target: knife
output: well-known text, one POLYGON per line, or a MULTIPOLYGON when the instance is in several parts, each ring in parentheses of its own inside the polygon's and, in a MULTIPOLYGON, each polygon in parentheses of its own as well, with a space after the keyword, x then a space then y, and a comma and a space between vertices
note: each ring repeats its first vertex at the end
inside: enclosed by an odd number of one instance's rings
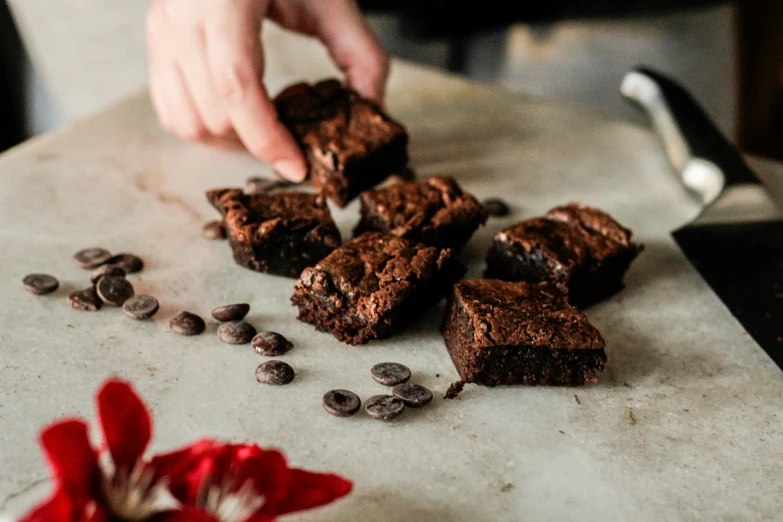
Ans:
POLYGON ((779 367, 783 369, 783 192, 779 187, 765 187, 737 150, 720 131, 690 94, 673 79, 647 68, 638 68, 626 74, 620 88, 621 93, 644 109, 662 143, 669 161, 682 183, 702 205, 701 212, 695 220, 672 232, 674 239, 688 259, 736 318, 779 367))

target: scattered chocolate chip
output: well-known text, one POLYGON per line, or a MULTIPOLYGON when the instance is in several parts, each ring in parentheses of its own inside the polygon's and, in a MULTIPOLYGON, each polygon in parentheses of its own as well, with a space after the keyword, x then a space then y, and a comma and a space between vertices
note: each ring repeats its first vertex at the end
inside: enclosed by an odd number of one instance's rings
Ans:
POLYGON ((374 365, 371 370, 371 374, 374 380, 379 383, 388 386, 395 386, 407 382, 411 377, 411 372, 409 368, 401 364, 397 363, 386 362, 374 365))
POLYGON ((103 303, 95 290, 95 286, 92 286, 83 290, 78 290, 72 293, 68 297, 68 303, 73 309, 85 312, 96 312, 101 309, 103 303))
POLYGON ((100 278, 106 276, 113 276, 126 277, 126 271, 117 265, 107 264, 102 265, 93 270, 90 276, 90 280, 93 285, 96 285, 100 278))
POLYGON ((121 306, 129 299, 134 296, 134 289, 131 283, 125 277, 115 276, 105 276, 100 278, 96 286, 96 290, 99 298, 106 304, 113 306, 121 306))
POLYGON ((206 238, 212 240, 222 240, 226 238, 226 230, 224 224, 220 221, 211 221, 203 226, 202 235, 206 238))
POLYGON ((122 308, 126 316, 136 320, 141 320, 150 318, 156 314, 159 308, 159 301, 153 296, 143 294, 129 298, 123 305, 122 308))
POLYGON ((27 291, 37 295, 44 295, 56 291, 59 286, 59 281, 53 276, 46 274, 31 274, 24 277, 23 282, 23 286, 27 291))
POLYGON ((510 212, 508 205, 502 200, 498 198, 490 198, 483 201, 483 205, 485 209, 490 216, 497 217, 502 217, 507 216, 510 212))
POLYGON ((251 341, 251 345, 259 355, 268 356, 281 356, 293 348, 293 343, 289 341, 281 334, 274 332, 262 332, 255 336, 251 341))
POLYGON ((420 407, 428 404, 433 400, 433 395, 431 391, 425 387, 420 385, 408 383, 404 383, 394 387, 392 391, 393 395, 403 401, 406 407, 420 407))
POLYGON ((225 343, 238 345, 250 343, 256 334, 256 329, 251 325, 243 321, 230 321, 222 324, 218 327, 217 332, 218 339, 225 343))
POLYGON ((89 269, 93 269, 110 261, 112 257, 111 253, 107 250, 102 248, 89 248, 79 251, 74 255, 74 259, 81 268, 89 269))
POLYGON ((281 361, 273 360, 261 364, 257 368, 255 373, 258 382, 266 384, 279 385, 285 385, 293 381, 295 373, 292 367, 286 363, 281 361))
POLYGON ((116 266, 124 270, 128 274, 138 273, 143 270, 144 266, 143 260, 134 254, 126 253, 121 253, 111 258, 107 263, 116 266))
POLYGON ((461 380, 451 383, 444 397, 446 399, 455 399, 463 390, 466 382, 461 380))
POLYGON ((206 325, 203 319, 197 315, 187 311, 183 311, 173 318, 170 322, 170 328, 179 335, 186 336, 191 336, 198 335, 204 332, 206 325))
POLYGON ((102 307, 103 303, 98 296, 94 286, 91 286, 82 290, 75 291, 68 296, 67 303, 73 308, 80 311, 97 311, 102 307))
POLYGON ((212 315, 216 320, 224 322, 227 321, 241 321, 248 313, 250 309, 250 304, 232 304, 218 307, 213 310, 212 315))
POLYGON ((403 412, 405 408, 403 401, 398 398, 391 395, 376 395, 369 398, 365 404, 365 409, 368 415, 375 419, 383 421, 390 421, 400 416, 403 412))
POLYGON ((358 412, 361 406, 361 400, 358 395, 348 390, 339 389, 337 390, 332 390, 326 393, 323 398, 322 404, 325 410, 332 415, 339 417, 348 417, 353 415, 358 412))

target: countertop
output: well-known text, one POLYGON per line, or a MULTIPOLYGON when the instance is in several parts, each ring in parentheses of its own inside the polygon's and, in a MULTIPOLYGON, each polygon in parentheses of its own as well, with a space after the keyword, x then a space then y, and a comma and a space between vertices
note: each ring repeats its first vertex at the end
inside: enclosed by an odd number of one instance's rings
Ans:
MULTIPOLYGON (((268 167, 241 153, 228 153, 181 142, 159 130, 145 93, 134 96, 93 117, 0 155, 0 354, 0 509, 17 515, 48 493, 48 472, 35 438, 42 426, 65 414, 93 418, 93 393, 110 374, 131 379, 155 414, 154 452, 172 448, 206 435, 282 448, 295 466, 337 472, 355 481, 355 492, 333 505, 286 520, 472 521, 563 520, 686 520, 775 519, 783 510, 783 418, 783 374, 743 330, 679 252, 668 232, 695 216, 697 208, 675 180, 652 133, 641 127, 518 96, 396 61, 389 89, 389 110, 410 128, 413 165, 423 175, 450 172, 477 197, 501 196, 513 205, 511 217, 492 220, 476 234, 463 255, 473 278, 481 273, 483 256, 496 230, 574 199, 603 208, 633 230, 646 248, 628 273, 626 290, 586 311, 607 341, 608 365, 598 383, 581 388, 468 387, 456 401, 442 400, 449 383, 458 379, 438 331, 443 306, 436 307, 409 330, 389 340, 351 348, 299 321, 288 301, 294 280, 252 273, 233 264, 227 244, 202 239, 201 224, 216 217, 203 195, 209 187, 242 185, 247 176, 269 173, 268 167), (72 310, 64 301, 70 291, 85 284, 88 276, 70 260, 74 252, 89 245, 134 252, 145 258, 147 269, 133 280, 138 292, 156 294, 163 306, 153 321, 134 322, 112 308, 89 314, 72 310), (199 338, 176 337, 167 323, 182 308, 206 315, 215 305, 244 301, 253 305, 249 319, 259 328, 283 332, 297 345, 286 359, 299 372, 293 384, 279 388, 259 385, 253 375, 260 358, 248 347, 225 346, 215 338, 213 325, 199 338), (349 419, 332 418, 321 409, 321 395, 330 388, 349 388, 365 398, 385 390, 370 379, 369 367, 387 359, 411 366, 416 381, 436 391, 435 403, 387 425, 359 415, 349 419), (42 298, 23 292, 20 279, 30 272, 49 272, 61 280, 61 290, 42 298)), ((331 74, 321 50, 298 38, 275 41, 278 57, 298 56, 296 61, 271 58, 268 73, 271 92, 294 80, 331 74)), ((346 236, 358 217, 357 203, 334 214, 346 236)))

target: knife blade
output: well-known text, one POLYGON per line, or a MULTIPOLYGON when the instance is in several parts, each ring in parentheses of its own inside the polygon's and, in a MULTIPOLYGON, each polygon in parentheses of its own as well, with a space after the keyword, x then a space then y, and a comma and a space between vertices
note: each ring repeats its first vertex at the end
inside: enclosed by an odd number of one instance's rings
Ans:
POLYGON ((764 186, 739 152, 721 132, 687 90, 671 78, 648 68, 638 68, 625 75, 620 88, 621 93, 644 109, 661 141, 670 163, 682 183, 702 205, 701 213, 691 222, 672 232, 674 240, 700 274, 747 331, 779 367, 783 369, 783 194, 779 184, 775 187, 764 186))

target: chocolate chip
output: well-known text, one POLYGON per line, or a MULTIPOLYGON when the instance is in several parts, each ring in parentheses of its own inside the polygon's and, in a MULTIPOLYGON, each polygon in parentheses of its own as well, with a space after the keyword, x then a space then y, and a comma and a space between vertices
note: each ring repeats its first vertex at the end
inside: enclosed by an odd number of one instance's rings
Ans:
POLYGON ((393 395, 403 401, 404 404, 408 407, 420 407, 428 404, 433 400, 433 395, 431 391, 425 387, 420 385, 408 383, 404 383, 394 387, 392 391, 393 395))
POLYGON ((111 253, 107 250, 102 248, 89 248, 79 251, 74 255, 74 259, 80 267, 87 269, 93 269, 110 261, 112 257, 111 253))
POLYGON ((114 276, 125 277, 126 275, 125 270, 118 266, 106 263, 106 264, 102 265, 93 270, 90 276, 90 280, 93 285, 96 285, 100 278, 106 276, 114 276))
POLYGON ((258 382, 266 384, 279 385, 285 385, 293 381, 295 373, 292 367, 286 363, 281 361, 273 360, 261 364, 257 368, 255 373, 258 382))
POLYGON ((132 297, 123 304, 122 308, 125 315, 133 319, 138 320, 148 319, 156 314, 159 308, 159 302, 155 297, 143 294, 132 297))
POLYGON ((322 405, 326 411, 332 415, 339 417, 348 417, 353 415, 358 412, 361 406, 361 400, 358 395, 348 390, 339 389, 327 392, 323 397, 322 405))
POLYGON ((202 234, 205 238, 212 240, 222 240, 226 238, 226 230, 224 224, 220 221, 212 221, 203 225, 202 234))
POLYGON ((82 290, 75 291, 69 295, 67 301, 70 306, 79 311, 97 311, 102 307, 103 303, 98 296, 94 286, 91 286, 82 290))
POLYGON ((398 363, 385 362, 374 365, 371 370, 371 374, 374 380, 379 383, 388 386, 393 386, 407 382, 411 377, 411 373, 410 369, 403 365, 398 363))
POLYGON ((390 421, 398 417, 403 413, 405 406, 403 402, 398 398, 391 395, 376 395, 369 398, 365 404, 365 409, 368 415, 375 419, 383 421, 390 421))
POLYGON ((219 321, 241 321, 248 313, 251 305, 242 303, 243 304, 231 304, 215 308, 212 312, 212 317, 219 321))
POLYGON ((117 276, 104 276, 98 282, 96 286, 96 290, 99 297, 104 303, 113 306, 121 306, 129 299, 134 296, 134 290, 132 285, 128 280, 123 277, 117 276))
POLYGON ((31 274, 24 277, 23 282, 23 287, 30 292, 37 295, 44 295, 56 291, 59 286, 59 281, 54 277, 47 274, 31 274))
POLYGON ((490 198, 483 201, 484 208, 490 216, 497 217, 502 217, 507 216, 510 212, 508 205, 502 200, 498 198, 490 198))
POLYGON ((179 335, 186 336, 191 336, 198 335, 204 332, 206 325, 203 319, 199 316, 184 310, 170 321, 170 328, 179 335))
POLYGON ((127 274, 131 274, 139 272, 143 270, 144 266, 143 260, 134 254, 126 253, 121 253, 111 258, 107 263, 118 267, 124 270, 127 274))
POLYGON ((238 345, 250 343, 256 334, 256 329, 251 325, 242 321, 232 321, 230 322, 226 322, 220 325, 217 330, 218 339, 225 343, 238 345))
POLYGON ((264 356, 280 356, 286 353, 293 347, 293 343, 289 341, 281 334, 274 332, 262 332, 255 336, 251 341, 251 345, 258 354, 264 356))

